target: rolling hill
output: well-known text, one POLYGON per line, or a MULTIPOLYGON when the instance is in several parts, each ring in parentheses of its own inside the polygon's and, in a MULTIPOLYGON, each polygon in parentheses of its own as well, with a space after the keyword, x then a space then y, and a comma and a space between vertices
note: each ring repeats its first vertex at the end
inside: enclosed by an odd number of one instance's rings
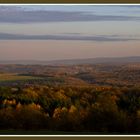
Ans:
POLYGON ((73 59, 57 60, 48 61, 42 60, 44 61, 40 60, 0 60, 0 64, 15 64, 30 65, 28 64, 33 65, 72 65, 89 64, 114 64, 114 63, 118 64, 135 63, 140 63, 140 56, 133 56, 129 57, 101 57, 95 58, 79 59, 73 59))

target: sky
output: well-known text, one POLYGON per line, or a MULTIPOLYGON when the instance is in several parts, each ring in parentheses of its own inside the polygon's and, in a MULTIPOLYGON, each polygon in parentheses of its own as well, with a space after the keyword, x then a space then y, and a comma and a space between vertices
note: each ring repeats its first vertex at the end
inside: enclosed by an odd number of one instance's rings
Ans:
POLYGON ((140 5, 0 5, 0 60, 49 60, 89 58, 104 57, 119 57, 136 56, 140 56, 140 5))

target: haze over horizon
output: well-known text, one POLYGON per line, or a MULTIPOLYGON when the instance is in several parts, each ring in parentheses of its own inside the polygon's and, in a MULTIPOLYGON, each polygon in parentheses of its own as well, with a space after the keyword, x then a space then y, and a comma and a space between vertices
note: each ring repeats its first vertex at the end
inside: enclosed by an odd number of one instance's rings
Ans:
POLYGON ((4 5, 0 7, 0 60, 43 60, 47 61, 51 60, 74 59, 81 59, 103 57, 119 57, 136 56, 140 56, 140 32, 139 34, 140 26, 140 5, 133 5, 131 6, 125 5, 71 5, 19 5, 15 6, 11 5, 4 5))

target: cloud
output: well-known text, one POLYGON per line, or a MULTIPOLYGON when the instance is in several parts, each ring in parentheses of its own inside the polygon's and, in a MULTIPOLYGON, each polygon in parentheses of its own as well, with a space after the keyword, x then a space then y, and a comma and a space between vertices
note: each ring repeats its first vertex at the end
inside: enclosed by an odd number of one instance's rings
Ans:
POLYGON ((114 35, 110 36, 102 35, 98 36, 100 35, 95 36, 95 35, 88 36, 90 35, 86 36, 82 35, 83 36, 79 35, 61 35, 63 34, 57 35, 26 35, 12 34, 4 33, 0 33, 0 40, 74 40, 72 41, 76 40, 79 41, 77 40, 82 41, 96 41, 100 42, 113 41, 126 41, 139 40, 138 38, 126 37, 125 37, 119 36, 121 37, 114 35))
POLYGON ((92 12, 88 11, 87 12, 85 11, 48 11, 44 10, 34 11, 28 11, 21 9, 18 7, 10 7, 9 5, 9 9, 6 7, 2 6, 1 8, 0 6, 0 22, 7 23, 24 23, 41 22, 66 22, 83 21, 127 21, 140 20, 140 18, 139 16, 135 17, 137 16, 121 15, 113 15, 96 14, 92 12))

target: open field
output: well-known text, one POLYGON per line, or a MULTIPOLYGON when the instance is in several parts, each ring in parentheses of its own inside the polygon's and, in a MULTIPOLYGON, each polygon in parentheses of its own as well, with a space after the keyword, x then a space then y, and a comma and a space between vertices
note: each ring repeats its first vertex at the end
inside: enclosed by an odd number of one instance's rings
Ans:
POLYGON ((0 82, 5 82, 9 81, 13 82, 11 81, 17 81, 28 80, 41 79, 38 77, 28 76, 24 76, 13 73, 0 73, 0 82))
POLYGON ((11 84, 10 83, 18 81, 18 83, 25 84, 30 81, 30 84, 39 84, 39 85, 43 84, 47 84, 72 85, 78 85, 82 86, 93 85, 97 85, 122 86, 120 87, 127 86, 131 86, 131 87, 140 85, 140 63, 134 63, 118 64, 113 63, 115 64, 92 64, 72 65, 60 65, 56 66, 46 65, 18 65, 14 64, 4 65, 0 65, 0 84, 4 83, 8 83, 9 86, 11 84))

